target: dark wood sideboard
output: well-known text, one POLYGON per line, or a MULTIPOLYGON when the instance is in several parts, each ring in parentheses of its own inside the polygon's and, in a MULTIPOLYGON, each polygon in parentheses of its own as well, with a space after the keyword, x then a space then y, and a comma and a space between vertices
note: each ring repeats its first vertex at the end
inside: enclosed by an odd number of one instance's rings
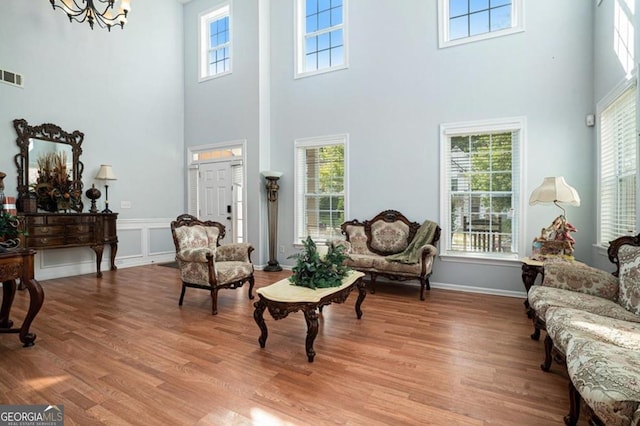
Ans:
POLYGON ((110 245, 110 270, 116 270, 115 260, 118 241, 116 227, 117 213, 18 213, 25 234, 21 236, 22 247, 32 249, 54 249, 76 247, 90 247, 96 252, 96 265, 97 277, 102 277, 101 266, 103 251, 105 244, 110 245))

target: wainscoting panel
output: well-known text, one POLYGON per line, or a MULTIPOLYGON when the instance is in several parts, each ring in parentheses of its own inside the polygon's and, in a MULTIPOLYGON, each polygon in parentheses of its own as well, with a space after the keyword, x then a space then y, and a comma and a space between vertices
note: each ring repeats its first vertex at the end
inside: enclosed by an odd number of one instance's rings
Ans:
MULTIPOLYGON (((170 228, 170 223, 173 219, 154 218, 150 219, 121 219, 117 220, 118 246, 116 257, 116 267, 125 268, 156 263, 169 262, 174 260, 175 254, 170 228)), ((35 275, 37 280, 43 280, 85 274, 96 274, 96 256, 94 251, 87 247, 65 249, 39 250, 35 258, 35 275)), ((107 244, 104 249, 101 268, 102 272, 110 270, 110 248, 107 244)))

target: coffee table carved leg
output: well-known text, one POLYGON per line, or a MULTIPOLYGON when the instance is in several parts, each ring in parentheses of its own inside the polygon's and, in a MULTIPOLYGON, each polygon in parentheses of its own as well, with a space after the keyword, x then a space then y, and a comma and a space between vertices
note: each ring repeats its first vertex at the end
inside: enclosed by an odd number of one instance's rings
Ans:
POLYGON ((266 304, 264 303, 263 298, 254 303, 255 310, 254 311, 254 319, 261 331, 261 334, 258 340, 261 348, 264 348, 265 346, 268 335, 268 330, 263 315, 266 308, 266 304))
POLYGON ((25 348, 33 345, 37 336, 33 333, 29 333, 30 326, 43 304, 44 298, 44 292, 40 284, 35 279, 31 279, 24 282, 29 292, 30 298, 29 310, 20 329, 19 336, 20 340, 25 348))
POLYGON ((304 309, 304 314, 307 325, 306 351, 308 358, 308 362, 313 362, 315 355, 313 344, 318 333, 318 311, 314 308, 312 309, 304 309))
POLYGON ((362 317, 362 313, 361 306, 366 296, 366 284, 362 278, 361 277, 358 281, 357 286, 359 294, 355 305, 355 309, 357 316, 358 320, 362 317))

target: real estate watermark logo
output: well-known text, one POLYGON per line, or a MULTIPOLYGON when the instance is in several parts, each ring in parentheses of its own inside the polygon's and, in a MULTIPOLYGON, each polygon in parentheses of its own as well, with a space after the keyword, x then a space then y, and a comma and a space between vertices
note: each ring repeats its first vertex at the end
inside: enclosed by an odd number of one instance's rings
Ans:
POLYGON ((64 426, 64 405, 0 405, 0 426, 64 426))

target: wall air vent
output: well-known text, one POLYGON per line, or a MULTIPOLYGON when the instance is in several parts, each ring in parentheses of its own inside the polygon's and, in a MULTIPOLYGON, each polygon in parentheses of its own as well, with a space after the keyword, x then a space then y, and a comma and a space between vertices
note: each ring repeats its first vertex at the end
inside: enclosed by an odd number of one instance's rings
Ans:
POLYGON ((24 87, 24 80, 22 75, 20 74, 5 70, 0 69, 0 82, 8 84, 19 87, 24 87))

